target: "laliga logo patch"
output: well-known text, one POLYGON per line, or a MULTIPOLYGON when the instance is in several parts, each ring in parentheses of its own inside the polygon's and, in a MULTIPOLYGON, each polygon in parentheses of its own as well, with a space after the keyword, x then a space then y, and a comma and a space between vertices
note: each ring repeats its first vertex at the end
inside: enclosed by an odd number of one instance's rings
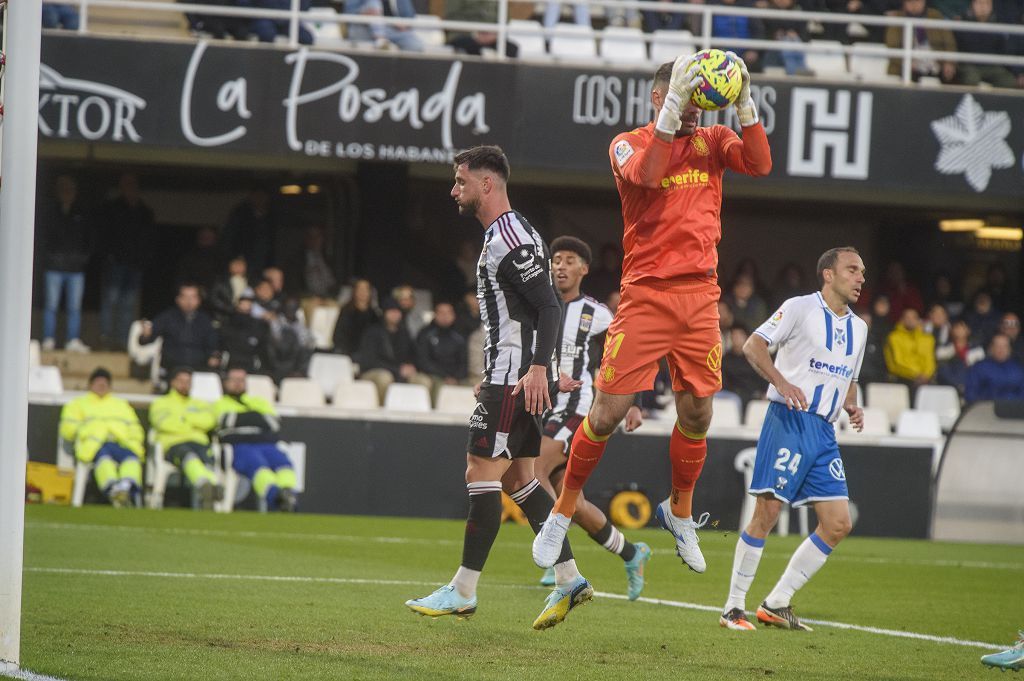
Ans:
POLYGON ((718 372, 721 366, 722 354, 722 347, 721 343, 717 343, 708 353, 706 361, 708 367, 713 371, 718 372))
POLYGON ((695 135, 691 139, 691 144, 698 155, 703 156, 709 156, 709 149, 706 141, 702 138, 695 135))
POLYGON ((624 165, 635 152, 631 145, 625 140, 620 140, 614 147, 614 154, 616 161, 620 167, 624 165))
POLYGON ((773 327, 777 327, 781 321, 783 317, 783 310, 779 309, 770 319, 768 323, 773 327))
POLYGON ((844 467, 841 459, 837 457, 832 460, 829 464, 829 471, 833 478, 840 481, 844 481, 846 478, 844 467))

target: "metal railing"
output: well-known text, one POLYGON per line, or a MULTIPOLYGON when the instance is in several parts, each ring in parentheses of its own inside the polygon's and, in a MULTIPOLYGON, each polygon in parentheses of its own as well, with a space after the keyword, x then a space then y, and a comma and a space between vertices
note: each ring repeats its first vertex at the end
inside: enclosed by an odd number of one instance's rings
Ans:
MULTIPOLYGON (((949 30, 959 32, 993 33, 1019 37, 1024 44, 1024 26, 963 21, 739 7, 666 3, 647 0, 583 0, 588 5, 617 11, 626 10, 653 11, 700 16, 701 32, 692 39, 702 49, 716 47, 793 52, 872 56, 902 59, 900 78, 904 85, 911 82, 913 61, 917 59, 1003 66, 1024 70, 1024 56, 938 51, 913 47, 913 36, 916 28, 949 30), (845 26, 855 22, 864 26, 899 27, 902 35, 902 47, 892 48, 873 43, 853 45, 737 38, 711 35, 715 16, 739 16, 758 19, 817 22, 845 26)), ((248 8, 179 2, 138 0, 43 0, 44 4, 78 5, 80 16, 79 33, 89 33, 89 9, 99 7, 181 13, 208 16, 248 18, 265 18, 288 22, 287 46, 298 47, 299 26, 303 23, 333 23, 341 25, 388 25, 418 29, 492 33, 496 35, 496 59, 505 61, 510 32, 508 20, 510 3, 537 5, 536 0, 479 0, 498 3, 496 23, 396 17, 302 11, 299 0, 291 0, 291 8, 282 10, 248 8)), ((554 29, 516 26, 515 33, 521 35, 538 34, 548 39, 555 33, 554 29)), ((649 47, 656 36, 644 33, 639 38, 649 47)), ((594 32, 595 38, 600 38, 600 32, 594 32)))

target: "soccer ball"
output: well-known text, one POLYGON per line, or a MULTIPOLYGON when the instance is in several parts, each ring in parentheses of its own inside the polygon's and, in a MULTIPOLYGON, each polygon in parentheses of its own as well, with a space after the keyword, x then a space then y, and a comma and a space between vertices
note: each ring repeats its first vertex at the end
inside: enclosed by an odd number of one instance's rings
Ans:
POLYGON ((707 111, 717 111, 725 108, 734 102, 739 94, 742 84, 742 78, 739 65, 722 50, 710 49, 696 53, 695 58, 702 79, 697 88, 692 94, 691 101, 700 108, 707 111))

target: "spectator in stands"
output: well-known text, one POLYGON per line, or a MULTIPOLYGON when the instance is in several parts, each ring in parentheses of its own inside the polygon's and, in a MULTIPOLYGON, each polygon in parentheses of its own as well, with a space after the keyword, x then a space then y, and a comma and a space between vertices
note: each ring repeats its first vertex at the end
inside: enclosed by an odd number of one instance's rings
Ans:
POLYGON ((723 354, 732 351, 731 340, 731 329, 736 322, 732 309, 726 300, 720 300, 717 304, 719 316, 719 324, 723 347, 723 354))
POLYGON ((43 350, 54 350, 57 325, 57 313, 62 292, 64 293, 67 313, 66 351, 85 353, 91 349, 80 340, 82 299, 85 286, 85 270, 95 246, 94 228, 79 197, 77 181, 69 175, 60 175, 55 181, 55 198, 43 205, 39 212, 36 253, 41 254, 45 285, 43 350))
POLYGON ((898 381, 913 387, 928 383, 933 379, 936 370, 935 349, 935 339, 923 330, 920 317, 916 309, 908 306, 903 311, 897 324, 888 337, 885 347, 885 359, 888 370, 898 381))
POLYGON ((929 0, 929 5, 940 12, 945 19, 961 20, 968 16, 971 0, 929 0))
POLYGON ((325 253, 325 234, 323 229, 317 226, 309 226, 304 233, 304 246, 302 256, 302 293, 318 299, 331 299, 337 294, 338 284, 332 267, 328 264, 325 253))
POLYGON ((270 354, 275 378, 279 383, 282 378, 293 376, 306 376, 310 360, 316 348, 315 337, 301 319, 301 308, 297 300, 287 299, 270 325, 270 354))
POLYGON ((456 311, 456 317, 454 328, 465 340, 482 325, 479 302, 476 296, 475 292, 467 292, 463 296, 456 311))
POLYGON ((273 297, 279 307, 283 305, 287 298, 287 294, 285 290, 285 280, 283 270, 277 267, 272 266, 263 269, 262 278, 271 284, 273 297))
POLYGON ((942 304, 945 308, 949 317, 953 319, 959 318, 963 313, 965 306, 964 302, 958 295, 954 293, 954 287, 950 275, 943 273, 939 273, 934 278, 932 282, 931 298, 933 303, 942 304))
POLYGON ((456 264, 463 276, 464 286, 464 291, 472 291, 475 297, 477 282, 477 271, 479 264, 481 249, 477 242, 469 239, 463 241, 459 244, 458 253, 456 259, 456 264))
POLYGON ((737 277, 725 299, 733 314, 735 322, 749 329, 758 327, 768 316, 767 306, 762 298, 755 293, 755 284, 753 278, 748 274, 744 274, 737 277))
POLYGON ((241 295, 232 314, 224 320, 219 331, 220 347, 221 351, 227 353, 228 359, 231 365, 246 369, 250 373, 268 373, 271 368, 269 356, 270 328, 266 320, 252 316, 253 298, 252 292, 248 291, 241 295))
MULTIPOLYGON (((446 0, 444 18, 450 20, 494 23, 498 22, 498 4, 494 2, 481 2, 477 0, 446 0)), ((475 31, 473 32, 449 32, 446 42, 458 52, 481 57, 483 49, 488 48, 496 51, 498 35, 495 31, 475 31)), ((520 47, 514 42, 506 38, 506 57, 517 58, 520 47)), ((475 263, 479 258, 479 250, 472 242, 466 241, 460 248, 460 257, 465 244, 476 251, 474 255, 474 268, 472 274, 473 286, 476 278, 475 263)))
MULTIPOLYGON (((290 24, 289 20, 264 18, 253 18, 250 23, 250 32, 256 36, 260 42, 273 43, 277 36, 289 36, 290 24)), ((291 0, 251 0, 258 9, 289 10, 291 6, 291 0)), ((303 45, 312 45, 314 41, 312 32, 307 24, 299 22, 297 36, 298 42, 303 45)), ((311 0, 300 0, 300 11, 308 11, 311 6, 311 0)))
POLYGON ((1009 339, 1011 346, 1011 353, 1015 361, 1024 365, 1024 337, 1021 336, 1021 325, 1020 318, 1015 312, 1007 312, 1002 317, 1000 323, 999 331, 1009 339))
POLYGON ((168 372, 169 388, 166 394, 152 402, 149 411, 149 422, 165 459, 181 471, 191 488, 191 507, 196 510, 212 510, 214 503, 222 494, 213 466, 213 458, 209 450, 210 440, 208 434, 216 424, 213 407, 210 403, 190 397, 192 370, 186 367, 178 367, 168 372))
POLYGON ((278 446, 280 424, 273 406, 264 399, 245 393, 247 373, 243 368, 230 367, 223 380, 223 395, 214 406, 217 421, 216 432, 221 442, 232 447, 232 469, 250 480, 261 510, 296 511, 298 501, 295 490, 297 481, 292 462, 278 446))
POLYGON ((126 346, 131 322, 136 318, 143 273, 150 260, 155 239, 154 215, 152 209, 141 200, 138 176, 133 173, 123 173, 119 180, 119 194, 101 207, 98 223, 99 251, 103 260, 103 281, 100 314, 100 343, 106 349, 123 350, 126 346))
MULTIPOLYGON (((699 28, 695 23, 700 21, 700 15, 678 12, 651 10, 642 10, 641 14, 643 31, 649 33, 659 30, 689 30, 695 35, 699 35, 699 28)), ((665 5, 676 4, 684 4, 688 0, 657 0, 665 5)))
POLYGON ((894 323, 900 318, 904 309, 911 306, 920 314, 924 306, 921 294, 917 286, 907 280, 903 264, 898 261, 893 261, 888 264, 879 293, 887 296, 890 302, 889 320, 894 323))
MULTIPOLYGON (((240 41, 247 40, 250 29, 251 19, 243 17, 233 17, 188 13, 186 15, 190 30, 201 33, 208 33, 215 39, 222 40, 229 36, 240 41)), ((216 5, 246 5, 249 3, 240 3, 229 0, 196 0, 191 4, 216 5)))
POLYGON ((396 300, 402 311, 403 317, 403 321, 407 328, 411 338, 416 338, 420 330, 424 327, 426 323, 416 308, 417 302, 415 292, 411 285, 401 285, 394 288, 391 294, 393 299, 396 300))
POLYGON ((432 385, 431 379, 418 373, 416 367, 415 345, 403 322, 402 307, 392 298, 388 298, 382 306, 383 318, 380 322, 368 328, 363 335, 357 357, 358 362, 362 370, 360 379, 372 381, 377 387, 381 403, 383 403, 387 388, 393 381, 423 384, 429 389, 432 385))
MULTIPOLYGON (((872 42, 882 42, 884 27, 876 26, 868 26, 856 21, 847 23, 843 22, 831 22, 824 25, 824 35, 827 39, 838 40, 844 43, 864 40, 872 42)), ((830 12, 839 13, 865 15, 881 15, 887 12, 889 3, 885 0, 824 0, 825 9, 830 12)))
POLYGON ((66 403, 61 411, 59 431, 62 439, 73 446, 74 455, 78 461, 92 465, 97 486, 115 508, 139 505, 141 491, 141 460, 144 456, 144 434, 136 412, 127 401, 112 394, 112 377, 107 369, 98 366, 89 376, 87 393, 66 403))
POLYGON ((250 270, 255 276, 274 261, 274 241, 277 229, 277 217, 272 205, 269 192, 259 185, 252 185, 245 198, 233 207, 224 229, 223 238, 224 247, 229 256, 244 255, 250 270))
POLYGON ((787 299, 806 294, 808 288, 803 270, 800 266, 795 263, 791 262, 784 265, 777 275, 770 299, 770 308, 777 309, 787 299))
POLYGON ((432 397, 436 401, 437 392, 441 385, 458 385, 464 383, 467 377, 467 347, 465 338, 455 328, 456 317, 454 308, 450 302, 440 301, 434 304, 434 317, 431 323, 422 329, 416 339, 416 369, 431 380, 432 397))
POLYGON ((734 324, 729 330, 730 344, 730 350, 723 354, 721 365, 722 375, 722 389, 738 394, 742 401, 744 406, 752 399, 764 399, 767 387, 767 383, 756 371, 744 355, 742 348, 749 336, 749 330, 742 324, 734 324))
POLYGON ((598 264, 587 277, 587 292, 598 300, 607 300, 610 293, 619 291, 622 272, 622 262, 623 254, 619 246, 613 243, 606 243, 600 249, 598 264))
POLYGON ((351 299, 341 307, 333 334, 334 352, 351 356, 357 353, 366 330, 380 321, 380 316, 373 303, 373 287, 367 279, 358 279, 353 283, 351 299))
POLYGON ((877 295, 872 299, 871 306, 871 312, 872 322, 870 326, 879 337, 881 346, 884 346, 889 334, 893 328, 893 324, 890 320, 892 307, 888 295, 882 293, 877 295))
POLYGON ((879 323, 875 316, 867 312, 863 312, 858 315, 867 324, 868 330, 859 378, 861 386, 876 382, 886 382, 888 378, 888 372, 885 361, 884 349, 890 328, 886 319, 882 328, 883 332, 875 331, 879 323))
POLYGON ((270 279, 264 278, 259 281, 252 289, 253 304, 251 310, 252 316, 264 320, 269 324, 273 324, 282 306, 280 298, 276 294, 273 283, 270 279))
MULTIPOLYGON (((604 11, 609 26, 622 27, 633 26, 631 27, 641 26, 641 16, 638 10, 630 8, 629 9, 616 6, 606 6, 604 11)), ((700 15, 690 15, 694 17, 700 15)))
POLYGON ((947 349, 937 350, 937 380, 938 384, 954 386, 962 395, 965 389, 966 380, 968 369, 976 363, 984 359, 985 353, 983 347, 971 343, 971 330, 963 320, 956 320, 951 326, 950 334, 952 354, 947 349))
POLYGON ((63 29, 71 31, 75 31, 79 29, 80 22, 78 9, 75 6, 62 4, 44 4, 42 7, 42 27, 48 29, 63 29))
MULTIPOLYGON (((543 24, 545 28, 550 28, 556 25, 559 21, 561 17, 563 3, 549 0, 547 3, 543 17, 543 24)), ((573 2, 575 24, 589 28, 592 27, 589 6, 586 2, 573 2)))
POLYGON ((994 309, 992 298, 986 291, 982 290, 975 295, 970 308, 964 318, 970 328, 975 339, 986 346, 994 334, 998 331, 1001 319, 999 312, 994 309))
POLYGON ((220 365, 217 337, 211 317, 200 308, 201 298, 199 287, 193 283, 184 283, 179 286, 174 306, 167 309, 156 316, 153 321, 144 321, 139 343, 144 345, 162 337, 161 366, 166 370, 179 366, 188 367, 201 372, 220 365))
POLYGON ((1006 269, 1001 263, 993 263, 987 268, 985 284, 981 290, 988 294, 997 313, 1015 309, 1017 301, 1014 292, 1007 282, 1008 277, 1006 269))
MULTIPOLYGON (((731 282, 735 282, 740 276, 748 276, 753 283, 754 290, 754 294, 763 301, 766 297, 766 287, 761 277, 757 262, 754 258, 748 257, 743 257, 737 264, 732 277, 731 282)), ((762 318, 761 322, 765 321, 762 318)))
MULTIPOLYGON (((738 14, 736 15, 715 15, 712 20, 712 35, 721 38, 764 39, 764 24, 758 19, 738 14)), ((762 55, 758 50, 727 47, 720 48, 734 51, 743 59, 750 72, 761 72, 763 68, 762 55)), ((707 4, 719 4, 725 7, 734 7, 739 8, 752 7, 753 3, 748 0, 711 0, 707 4)))
MULTIPOLYGON (((808 42, 807 22, 803 20, 776 18, 764 19, 764 27, 768 38, 784 42, 795 43, 808 42)), ((814 75, 807 67, 805 53, 799 50, 784 50, 776 51, 772 50, 766 53, 764 61, 765 66, 783 66, 787 75, 814 75)), ((770 0, 769 8, 784 11, 800 11, 802 7, 793 0, 770 0)))
MULTIPOLYGON (((424 48, 421 38, 407 25, 397 24, 372 23, 368 24, 348 24, 347 33, 349 39, 356 42, 374 42, 377 47, 386 49, 393 45, 404 51, 422 52, 424 48)), ((365 16, 380 16, 410 18, 417 16, 410 0, 344 0, 344 14, 359 14, 365 16)))
MULTIPOLYGON (((983 81, 995 87, 1006 88, 1015 88, 1017 84, 1016 76, 1005 66, 994 64, 981 64, 960 62, 958 66, 958 82, 965 85, 974 86, 983 81)), ((957 46, 960 52, 993 55, 1009 55, 1009 35, 1001 33, 985 33, 970 31, 957 31, 955 35, 957 46)), ((971 0, 969 9, 964 19, 965 24, 976 23, 980 24, 998 23, 993 11, 993 0, 971 0)))
POLYGON ((196 233, 196 242, 193 248, 183 256, 178 266, 176 280, 194 282, 199 286, 204 293, 211 289, 216 279, 224 269, 225 257, 218 241, 217 231, 211 227, 201 227, 196 233))
MULTIPOLYGON (((247 275, 247 264, 244 256, 236 256, 229 261, 227 273, 214 281, 209 298, 209 306, 216 321, 223 324, 226 319, 235 313, 237 304, 243 294, 250 287, 247 275)), ((250 291, 250 302, 253 296, 250 291)))
MULTIPOLYGON (((911 78, 915 83, 922 77, 938 77, 942 82, 947 84, 955 82, 957 77, 957 66, 955 62, 933 60, 921 54, 912 60, 911 69, 911 78)), ((918 50, 953 52, 958 49, 953 33, 948 29, 916 27, 913 31, 913 47, 918 50)), ((925 0, 903 0, 901 11, 897 12, 896 16, 915 18, 942 19, 942 14, 938 10, 927 8, 925 0)), ((903 48, 903 26, 889 26, 886 32, 885 39, 886 45, 891 48, 903 48)), ((891 58, 888 69, 890 74, 897 75, 902 74, 902 59, 891 58)))
POLYGON ((968 368, 964 396, 966 402, 970 403, 982 400, 1005 400, 1024 399, 1024 368, 1012 358, 1010 341, 1004 334, 998 333, 992 339, 988 347, 988 357, 968 368))
POLYGON ((937 360, 943 356, 951 356, 953 351, 952 346, 951 326, 948 314, 942 305, 936 303, 929 307, 927 318, 923 327, 926 333, 931 334, 935 340, 937 360))

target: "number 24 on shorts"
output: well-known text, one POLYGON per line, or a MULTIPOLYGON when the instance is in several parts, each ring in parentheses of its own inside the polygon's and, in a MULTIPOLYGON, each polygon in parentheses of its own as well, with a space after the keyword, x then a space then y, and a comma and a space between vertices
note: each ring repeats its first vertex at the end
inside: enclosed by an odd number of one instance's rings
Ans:
POLYGON ((782 473, 788 471, 795 476, 798 470, 802 456, 800 453, 792 453, 788 448, 781 448, 778 453, 774 468, 782 473))

